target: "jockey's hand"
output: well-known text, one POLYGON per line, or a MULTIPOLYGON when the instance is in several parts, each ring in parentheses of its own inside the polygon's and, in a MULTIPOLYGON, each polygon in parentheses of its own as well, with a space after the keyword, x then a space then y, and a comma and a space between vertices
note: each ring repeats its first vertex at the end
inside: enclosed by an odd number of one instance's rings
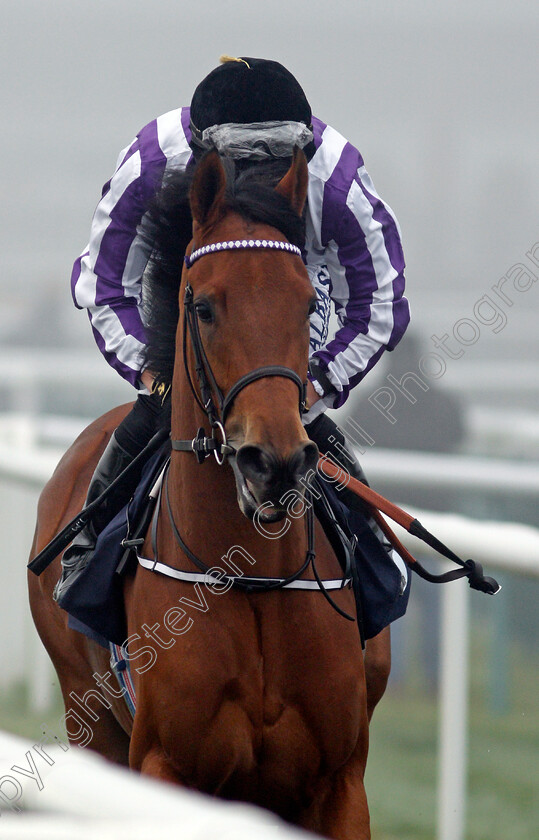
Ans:
POLYGON ((311 408, 314 404, 316 402, 321 399, 315 390, 313 386, 311 381, 308 381, 307 384, 306 395, 307 409, 311 408))
POLYGON ((140 378, 141 383, 147 388, 151 394, 152 390, 154 379, 154 375, 147 369, 141 373, 140 378))

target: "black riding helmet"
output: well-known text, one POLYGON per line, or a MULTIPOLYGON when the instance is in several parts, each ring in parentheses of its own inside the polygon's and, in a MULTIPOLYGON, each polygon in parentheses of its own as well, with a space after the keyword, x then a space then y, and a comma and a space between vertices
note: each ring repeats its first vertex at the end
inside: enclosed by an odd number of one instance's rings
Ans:
MULTIPOLYGON (((257 58, 245 57, 234 59, 223 57, 220 65, 208 74, 196 88, 192 99, 190 114, 194 148, 204 130, 212 126, 228 123, 238 123, 242 124, 273 121, 300 122, 311 128, 312 113, 309 103, 301 86, 294 76, 279 62, 257 58)), ((314 142, 311 142, 303 149, 309 159, 314 153, 314 142)))

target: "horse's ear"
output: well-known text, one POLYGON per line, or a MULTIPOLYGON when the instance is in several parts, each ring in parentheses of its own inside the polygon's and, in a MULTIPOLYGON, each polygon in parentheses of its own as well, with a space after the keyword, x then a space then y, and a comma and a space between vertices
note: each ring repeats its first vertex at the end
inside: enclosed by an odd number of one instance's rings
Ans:
POLYGON ((288 199, 292 207, 298 215, 302 214, 307 195, 308 179, 308 169, 306 157, 302 150, 297 147, 294 150, 292 163, 289 170, 276 187, 276 191, 288 199))
POLYGON ((190 189, 189 198, 193 220, 202 226, 212 223, 221 215, 226 187, 226 174, 219 155, 216 151, 210 151, 201 161, 196 169, 190 189))

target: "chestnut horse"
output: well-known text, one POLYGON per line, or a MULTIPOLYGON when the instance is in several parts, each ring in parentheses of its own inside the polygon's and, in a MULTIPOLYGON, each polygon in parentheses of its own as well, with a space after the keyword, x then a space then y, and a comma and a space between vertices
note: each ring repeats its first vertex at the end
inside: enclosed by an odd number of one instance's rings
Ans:
MULTIPOLYGON (((174 579, 139 565, 125 580, 126 644, 138 700, 133 721, 109 670, 107 651, 67 627, 66 616, 51 599, 60 564, 58 560, 38 578, 30 574, 30 599, 36 626, 57 670, 68 714, 66 722, 72 741, 81 741, 80 731, 73 732, 74 721, 86 721, 89 746, 105 756, 155 777, 226 798, 257 804, 302 827, 339 840, 364 840, 370 837, 368 809, 363 781, 368 749, 367 696, 363 658, 357 624, 343 619, 317 590, 277 589, 261 593, 228 586, 226 579, 213 578, 210 587, 174 579)), ((218 426, 218 457, 207 457, 201 465, 193 453, 172 450, 166 489, 160 500, 157 534, 140 552, 149 558, 156 547, 160 563, 187 572, 199 571, 177 541, 176 527, 192 555, 215 567, 228 557, 247 575, 285 579, 303 567, 310 546, 304 518, 287 516, 282 497, 301 490, 301 481, 316 464, 317 451, 304 432, 298 408, 298 386, 306 377, 313 290, 297 248, 291 250, 280 228, 239 214, 227 205, 226 174, 218 155, 210 153, 197 167, 190 191, 193 232, 190 267, 183 267, 179 301, 190 295, 206 371, 211 371, 211 390, 230 396, 224 421, 228 446, 219 447, 224 429, 218 426)), ((33 555, 81 508, 89 478, 108 438, 128 408, 123 406, 91 425, 67 452, 41 497, 33 555)), ((172 392, 172 440, 191 440, 202 425, 210 435, 196 376, 197 356, 183 317, 178 323, 172 392)), ((306 199, 308 173, 305 158, 300 152, 275 190, 300 216, 306 199)), ((340 578, 340 566, 321 527, 315 524, 316 563, 321 579, 340 578)), ((348 586, 330 593, 340 609, 355 616, 354 595, 348 586)))

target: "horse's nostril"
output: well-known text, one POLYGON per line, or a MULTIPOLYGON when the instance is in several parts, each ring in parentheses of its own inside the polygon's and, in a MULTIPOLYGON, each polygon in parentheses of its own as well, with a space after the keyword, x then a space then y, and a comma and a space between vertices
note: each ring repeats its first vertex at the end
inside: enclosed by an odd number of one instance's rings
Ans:
POLYGON ((315 471, 318 460, 318 448, 315 443, 308 441, 300 445, 287 459, 281 460, 262 447, 251 444, 246 444, 240 447, 237 454, 237 465, 244 477, 252 483, 259 486, 274 483, 281 485, 296 484, 311 472, 315 471))
POLYGON ((270 480, 275 471, 274 460, 271 456, 260 447, 252 444, 246 444, 241 446, 237 453, 237 464, 244 477, 250 481, 257 484, 265 483, 270 480))
POLYGON ((315 470, 318 462, 318 457, 319 453, 317 445, 313 442, 309 441, 301 445, 289 459, 289 470, 297 482, 309 473, 315 470))

